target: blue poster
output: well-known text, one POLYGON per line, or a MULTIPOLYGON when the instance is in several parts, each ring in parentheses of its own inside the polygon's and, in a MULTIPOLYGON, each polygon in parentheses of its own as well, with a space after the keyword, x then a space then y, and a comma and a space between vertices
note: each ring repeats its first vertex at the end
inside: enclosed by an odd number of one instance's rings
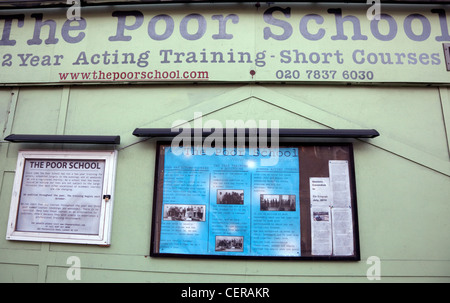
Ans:
POLYGON ((184 148, 182 153, 175 152, 168 145, 164 149, 164 173, 160 249, 160 253, 208 255, 271 256, 301 256, 300 227, 299 180, 299 169, 298 148, 294 147, 273 149, 237 148, 206 149, 184 148))

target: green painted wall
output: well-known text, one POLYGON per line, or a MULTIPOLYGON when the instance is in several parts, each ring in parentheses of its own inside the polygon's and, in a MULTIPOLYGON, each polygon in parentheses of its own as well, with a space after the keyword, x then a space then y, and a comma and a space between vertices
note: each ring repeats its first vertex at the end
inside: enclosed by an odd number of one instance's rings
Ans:
POLYGON ((0 282, 67 282, 68 256, 78 256, 81 262, 81 282, 361 282, 367 282, 367 257, 376 256, 381 259, 381 282, 450 282, 450 159, 449 155, 450 117, 450 89, 446 87, 357 86, 224 84, 220 85, 187 85, 53 86, 0 88, 0 124, 3 138, 11 133, 121 135, 121 145, 114 147, 119 151, 118 157, 111 247, 8 241, 5 237, 18 149, 98 149, 102 146, 16 144, 0 140, 0 282), (179 119, 192 120, 195 112, 202 112, 204 121, 210 119, 227 120, 280 120, 280 128, 376 128, 381 134, 379 138, 353 141, 354 145, 361 256, 360 262, 339 262, 169 259, 149 257, 156 141, 133 137, 132 132, 136 127, 171 127, 172 122, 179 119))

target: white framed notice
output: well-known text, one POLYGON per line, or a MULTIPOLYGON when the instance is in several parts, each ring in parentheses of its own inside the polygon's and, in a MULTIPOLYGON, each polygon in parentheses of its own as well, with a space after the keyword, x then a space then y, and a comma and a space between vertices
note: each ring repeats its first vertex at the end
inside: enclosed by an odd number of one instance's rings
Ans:
POLYGON ((117 152, 113 151, 19 151, 13 190, 6 239, 11 240, 86 244, 109 245, 110 241, 111 226, 114 196, 114 187, 117 152))

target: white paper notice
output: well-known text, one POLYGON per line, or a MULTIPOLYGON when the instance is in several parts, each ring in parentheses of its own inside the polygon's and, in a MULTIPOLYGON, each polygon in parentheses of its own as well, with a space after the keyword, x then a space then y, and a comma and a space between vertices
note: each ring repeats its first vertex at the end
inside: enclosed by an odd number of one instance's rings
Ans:
POLYGON ((98 234, 101 210, 103 180, 105 164, 104 160, 30 160, 25 161, 16 230, 27 232, 65 233, 74 234, 98 234))
POLYGON ((333 207, 350 207, 351 205, 350 185, 349 174, 348 161, 344 160, 330 160, 329 163, 330 185, 331 185, 333 197, 333 207))
POLYGON ((329 163, 330 185, 332 189, 333 201, 332 214, 332 226, 333 248, 333 255, 341 256, 352 255, 354 252, 353 237, 353 228, 351 202, 350 179, 348 161, 344 160, 330 160, 329 163))
POLYGON ((333 254, 340 256, 352 255, 354 253, 353 242, 352 214, 351 209, 347 208, 333 208, 332 211, 333 249, 333 254))
POLYGON ((330 206, 332 203, 332 192, 330 186, 330 182, 329 178, 310 177, 310 191, 311 205, 314 206, 321 206, 319 205, 330 206))
POLYGON ((311 225, 312 255, 331 255, 332 253, 331 218, 330 207, 311 207, 311 225))
POLYGON ((311 212, 311 235, 312 255, 332 255, 332 240, 331 211, 330 207, 332 204, 332 193, 330 185, 330 179, 321 177, 310 177, 310 190, 311 212))

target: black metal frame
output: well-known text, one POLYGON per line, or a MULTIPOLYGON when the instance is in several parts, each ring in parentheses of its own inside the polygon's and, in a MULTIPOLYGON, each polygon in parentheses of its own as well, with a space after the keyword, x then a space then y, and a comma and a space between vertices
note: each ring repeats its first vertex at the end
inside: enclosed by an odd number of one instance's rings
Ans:
MULTIPOLYGON (((332 138, 374 138, 380 135, 379 132, 374 129, 288 129, 284 128, 282 129, 278 129, 274 134, 275 136, 284 137, 332 138)), ((263 131, 260 129, 251 129, 247 128, 243 129, 216 129, 209 131, 191 128, 190 133, 191 137, 197 136, 201 134, 202 137, 206 137, 214 134, 218 135, 221 132, 224 137, 227 134, 234 135, 235 137, 239 135, 252 136, 258 136, 262 133, 268 136, 272 136, 272 131, 270 128, 263 131)), ((186 131, 190 132, 184 128, 173 130, 169 128, 136 128, 133 133, 134 136, 139 137, 150 137, 154 138, 167 137, 174 137, 182 134, 186 134, 186 131)))
POLYGON ((163 188, 159 181, 160 174, 164 174, 164 155, 161 155, 161 145, 169 145, 172 143, 165 141, 158 141, 156 151, 154 187, 152 214, 151 234, 150 239, 150 257, 202 259, 226 259, 249 260, 273 260, 296 261, 360 261, 361 259, 359 232, 356 189, 356 182, 354 161, 353 146, 351 143, 284 143, 283 146, 337 146, 341 145, 349 146, 349 166, 352 206, 352 214, 354 245, 354 255, 348 256, 301 256, 297 257, 293 256, 259 256, 237 255, 222 255, 200 254, 161 253, 156 251, 155 241, 161 237, 155 237, 158 230, 160 233, 160 227, 162 216, 158 211, 158 207, 157 203, 162 203, 162 201, 158 201, 158 193, 163 191, 163 188))
POLYGON ((82 144, 111 144, 116 145, 120 144, 120 136, 111 136, 89 135, 45 135, 23 134, 12 134, 4 138, 5 141, 16 143, 59 143, 82 144))
MULTIPOLYGON (((209 4, 218 3, 239 3, 239 1, 220 0, 216 1, 200 0, 171 0, 131 0, 127 1, 125 0, 119 1, 97 0, 78 0, 78 1, 82 7, 106 5, 132 5, 155 4, 188 4, 205 3, 209 4)), ((72 4, 67 4, 67 1, 63 0, 49 0, 45 1, 29 0, 7 0, 0 2, 0 8, 18 9, 41 8, 70 7, 73 5, 74 0, 72 0, 72 4)), ((450 0, 437 0, 433 1, 429 0, 382 0, 382 4, 394 4, 403 5, 407 4, 411 5, 418 4, 450 4, 450 0)), ((326 0, 318 1, 305 0, 301 1, 289 1, 287 2, 302 3, 322 2, 327 3, 360 3, 368 4, 366 0, 355 0, 351 1, 333 0, 326 0)), ((247 1, 250 3, 266 3, 263 1, 247 1)), ((269 3, 286 2, 288 1, 272 1, 269 3)))

